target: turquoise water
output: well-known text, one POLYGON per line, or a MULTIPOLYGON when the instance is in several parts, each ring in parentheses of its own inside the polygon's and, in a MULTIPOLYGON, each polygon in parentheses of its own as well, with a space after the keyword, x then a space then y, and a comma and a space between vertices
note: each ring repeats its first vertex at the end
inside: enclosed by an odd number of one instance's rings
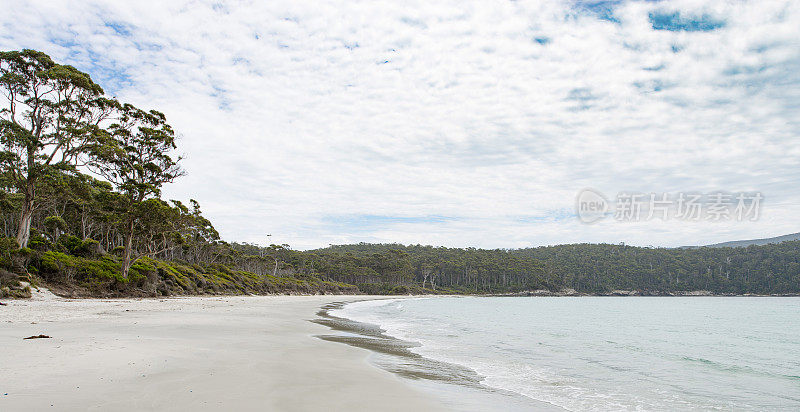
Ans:
POLYGON ((570 410, 800 410, 800 298, 740 297, 554 297, 467 297, 409 299, 357 302, 330 313, 336 316, 378 325, 393 337, 421 344, 411 350, 427 358, 463 366, 477 372, 485 386, 511 392, 570 410))

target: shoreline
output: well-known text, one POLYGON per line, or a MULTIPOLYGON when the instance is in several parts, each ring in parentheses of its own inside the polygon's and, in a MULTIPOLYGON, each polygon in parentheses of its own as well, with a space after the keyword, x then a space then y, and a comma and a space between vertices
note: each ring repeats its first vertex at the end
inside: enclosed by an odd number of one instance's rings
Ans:
POLYGON ((621 289, 608 292, 598 293, 579 292, 570 288, 553 291, 546 289, 535 289, 512 292, 488 293, 445 293, 382 295, 336 293, 307 293, 295 291, 287 291, 271 293, 261 293, 211 294, 204 293, 190 294, 181 294, 162 296, 125 295, 113 296, 97 296, 74 294, 60 285, 43 284, 38 286, 34 286, 27 282, 22 282, 23 286, 27 287, 33 297, 0 297, 0 304, 5 305, 16 300, 23 301, 36 300, 36 295, 73 301, 88 300, 154 300, 188 298, 228 298, 245 297, 320 296, 364 299, 368 300, 377 299, 396 299, 430 297, 800 297, 800 293, 784 293, 766 294, 746 293, 742 294, 732 293, 717 293, 706 290, 693 290, 668 292, 657 290, 621 289), (53 293, 54 289, 58 294, 53 293))
POLYGON ((414 294, 386 295, 318 293, 286 292, 250 294, 187 294, 163 296, 93 296, 54 294, 47 284, 39 287, 31 287, 33 297, 6 297, 0 298, 0 303, 6 304, 10 302, 37 300, 36 296, 48 295, 49 298, 62 299, 66 301, 117 300, 159 300, 170 299, 203 298, 211 299, 216 298, 267 297, 328 297, 332 299, 341 298, 352 298, 358 300, 397 299, 439 297, 800 297, 800 294, 791 293, 773 294, 761 294, 747 293, 743 294, 723 293, 716 293, 704 290, 671 292, 630 290, 616 290, 604 293, 588 293, 571 290, 552 291, 543 289, 498 293, 480 293, 458 294, 449 293, 441 294, 414 294))
POLYGON ((369 351, 323 341, 313 336, 327 332, 327 328, 310 321, 322 305, 344 300, 354 301, 386 298, 381 296, 348 295, 185 297, 146 299, 64 299, 38 292, 33 299, 11 301, 0 309, 0 375, 7 377, 0 386, 0 410, 87 410, 184 410, 201 408, 206 410, 358 410, 367 407, 372 410, 445 410, 438 399, 409 385, 401 379, 368 363, 369 351), (42 333, 53 338, 23 340, 42 333))
MULTIPOLYGON (((482 381, 484 377, 468 367, 426 357, 412 350, 420 344, 388 335, 380 326, 330 314, 330 311, 341 309, 357 301, 336 302, 326 305, 320 309, 314 322, 331 328, 328 334, 316 335, 319 339, 369 350, 373 353, 369 359, 374 366, 393 373, 425 391, 434 394, 454 410, 467 411, 501 410, 512 411, 563 411, 564 409, 552 404, 510 391, 485 385, 482 381)), ((410 298, 432 298, 438 295, 416 296, 410 298)), ((403 296, 388 300, 403 300, 403 296)), ((449 297, 464 297, 457 295, 450 295, 449 297)))

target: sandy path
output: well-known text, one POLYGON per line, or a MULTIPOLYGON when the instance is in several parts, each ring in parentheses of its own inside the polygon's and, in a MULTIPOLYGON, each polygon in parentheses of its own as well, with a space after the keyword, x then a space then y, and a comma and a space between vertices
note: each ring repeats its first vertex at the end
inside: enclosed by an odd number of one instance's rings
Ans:
POLYGON ((10 302, 0 308, 0 411, 41 410, 219 410, 311 411, 322 410, 431 410, 440 408, 437 401, 407 385, 398 378, 367 363, 368 351, 317 339, 312 335, 328 333, 327 328, 310 322, 321 305, 331 302, 365 298, 333 296, 203 297, 137 300, 67 300, 39 295, 35 300, 10 302), (53 339, 22 340, 28 335, 49 334, 53 339))

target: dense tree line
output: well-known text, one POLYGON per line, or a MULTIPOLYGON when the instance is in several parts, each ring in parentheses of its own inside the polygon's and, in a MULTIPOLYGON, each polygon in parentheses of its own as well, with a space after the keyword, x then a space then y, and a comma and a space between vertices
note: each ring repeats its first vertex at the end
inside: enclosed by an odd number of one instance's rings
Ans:
POLYGON ((557 275, 563 286, 587 292, 603 292, 616 289, 660 291, 665 292, 703 290, 719 293, 743 294, 747 293, 766 294, 800 293, 800 240, 769 245, 732 248, 728 247, 674 248, 647 248, 622 245, 594 244, 565 245, 518 250, 513 253, 543 261, 548 272, 557 275))
POLYGON ((395 272, 386 270, 386 261, 400 260, 391 266, 402 270, 404 275, 399 278, 410 284, 469 292, 496 292, 544 289, 554 291, 569 289, 584 293, 608 293, 618 290, 634 290, 655 294, 703 290, 720 294, 800 294, 800 240, 769 245, 732 248, 654 248, 604 244, 576 244, 520 249, 481 250, 393 244, 364 244, 335 246, 312 252, 328 262, 331 278, 358 284, 362 278, 397 284, 395 272))
POLYGON ((374 283, 386 283, 396 285, 416 285, 434 290, 449 290, 470 293, 478 293, 533 289, 549 289, 557 287, 556 279, 546 275, 542 262, 535 259, 517 256, 507 250, 489 250, 470 248, 464 249, 416 245, 406 246, 395 244, 363 244, 332 246, 328 248, 311 252, 323 261, 319 269, 332 279, 355 284, 374 283))

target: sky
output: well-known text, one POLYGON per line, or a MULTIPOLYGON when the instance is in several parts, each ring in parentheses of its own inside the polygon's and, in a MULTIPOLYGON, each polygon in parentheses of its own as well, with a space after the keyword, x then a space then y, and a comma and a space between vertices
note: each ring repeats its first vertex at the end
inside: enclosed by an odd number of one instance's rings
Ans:
POLYGON ((162 111, 178 133, 186 176, 164 188, 165 199, 196 199, 226 241, 288 244, 299 250, 355 242, 390 242, 460 247, 513 248, 565 243, 602 242, 671 247, 800 233, 800 1, 694 1, 510 1, 506 0, 398 1, 37 1, 0 0, 0 50, 37 49, 89 73, 109 94, 140 107, 162 111), (588 225, 576 214, 576 196, 586 188, 612 201, 621 193, 667 193, 671 199, 682 193, 761 193, 759 218, 686 221, 675 218, 623 221, 610 216, 588 225))

